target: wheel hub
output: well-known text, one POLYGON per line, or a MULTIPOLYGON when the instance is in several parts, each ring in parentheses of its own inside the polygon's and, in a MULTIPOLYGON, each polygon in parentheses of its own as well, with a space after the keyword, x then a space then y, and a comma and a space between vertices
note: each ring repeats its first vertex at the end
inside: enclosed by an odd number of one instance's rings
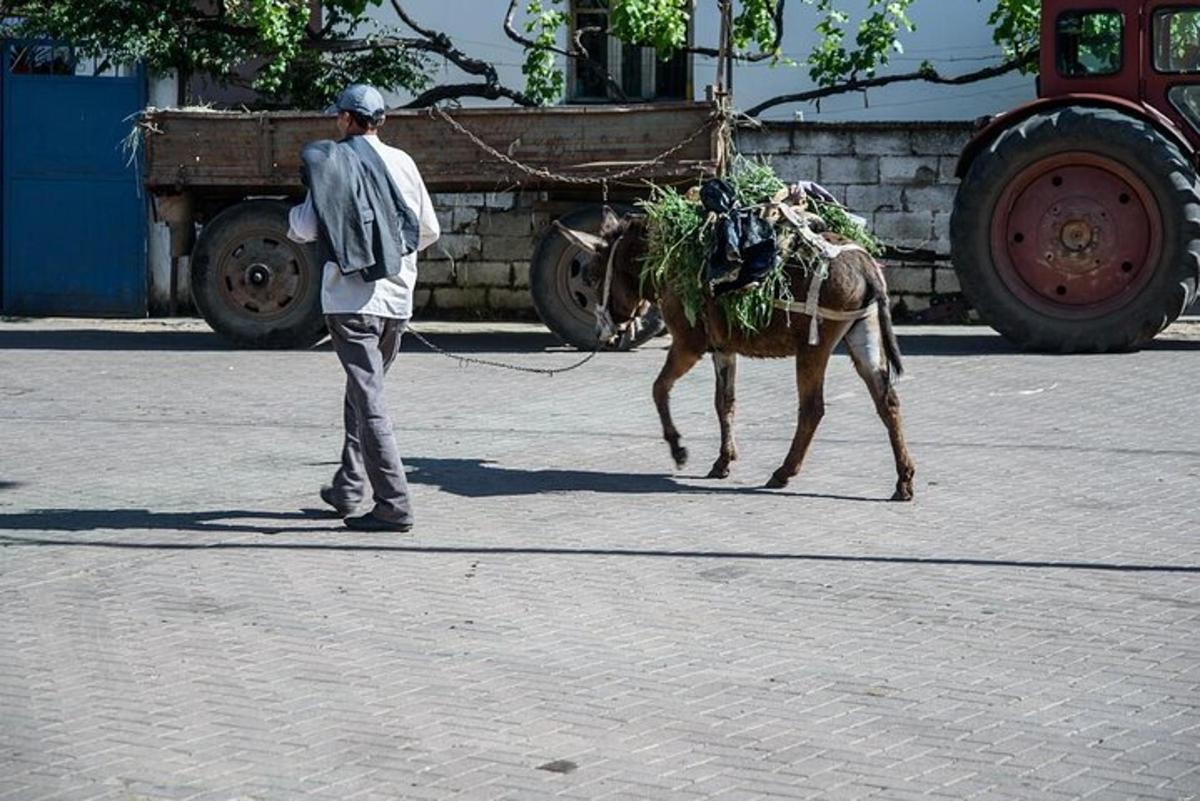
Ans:
POLYGON ((270 267, 268 265, 260 263, 254 263, 249 266, 246 271, 246 279, 249 284, 255 287, 261 288, 265 286, 270 282, 272 275, 270 267))
POLYGON ((290 304, 305 291, 305 280, 298 255, 291 244, 280 239, 273 233, 264 233, 247 234, 225 251, 220 258, 220 290, 228 304, 261 319, 270 319, 284 314, 290 304))
POLYGON ((1088 220, 1076 219, 1064 224, 1061 230, 1060 240, 1068 252, 1077 253, 1084 251, 1096 240, 1099 229, 1092 226, 1088 220))
POLYGON ((1070 316, 1104 314, 1128 301, 1151 275, 1156 257, 1159 235, 1154 231, 1157 208, 1144 182, 1122 164, 1092 153, 1067 153, 1035 163, 1018 175, 1000 199, 993 224, 993 252, 1000 256, 1002 276, 1014 291, 1032 304, 1052 314, 1070 316))

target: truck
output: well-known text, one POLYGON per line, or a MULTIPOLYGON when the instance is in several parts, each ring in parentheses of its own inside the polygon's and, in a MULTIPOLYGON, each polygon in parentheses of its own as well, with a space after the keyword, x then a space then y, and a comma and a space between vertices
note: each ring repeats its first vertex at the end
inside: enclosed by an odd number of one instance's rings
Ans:
MULTIPOLYGON (((150 109, 140 119, 144 142, 144 183, 158 218, 170 227, 172 258, 189 256, 190 290, 196 307, 211 327, 237 346, 295 349, 312 345, 325 334, 320 305, 321 268, 313 248, 287 239, 287 211, 303 197, 299 153, 305 143, 332 137, 332 119, 317 113, 150 109)), ((689 183, 714 171, 719 143, 715 105, 704 102, 677 102, 616 106, 571 106, 548 108, 485 108, 391 112, 379 135, 384 141, 405 149, 415 159, 431 192, 492 192, 518 188, 534 193, 534 211, 547 210, 572 229, 595 230, 600 225, 603 202, 620 208, 645 195, 650 182, 661 185, 689 183)), ((549 225, 532 248, 530 282, 533 304, 544 323, 565 342, 583 348, 595 348, 593 308, 598 296, 576 247, 549 225)), ((647 326, 643 339, 656 332, 647 326)))
POLYGON ((984 321, 1026 349, 1056 352, 1099 352, 1135 349, 1150 341, 1196 299, 1200 270, 1200 184, 1197 173, 1197 150, 1200 145, 1200 0, 1042 0, 1038 100, 992 119, 967 145, 956 170, 960 181, 951 222, 952 258, 964 293, 984 321))

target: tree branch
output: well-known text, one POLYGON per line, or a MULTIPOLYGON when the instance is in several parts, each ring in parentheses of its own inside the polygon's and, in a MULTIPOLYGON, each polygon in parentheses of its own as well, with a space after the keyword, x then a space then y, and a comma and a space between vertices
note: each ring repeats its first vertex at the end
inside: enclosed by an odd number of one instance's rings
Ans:
MULTIPOLYGON (((582 42, 582 34, 593 32, 608 33, 607 29, 602 29, 595 26, 589 26, 576 29, 572 38, 573 46, 565 49, 550 45, 544 49, 574 60, 592 75, 601 77, 617 100, 627 100, 627 96, 620 84, 604 65, 593 58, 582 42)), ((504 18, 503 30, 508 38, 528 49, 540 46, 536 42, 519 33, 514 24, 514 18, 519 0, 509 0, 509 5, 504 18)))
POLYGON ((499 84, 487 83, 452 84, 436 86, 418 95, 403 108, 424 108, 445 100, 457 99, 465 97, 474 97, 491 100, 507 98, 520 105, 532 107, 540 105, 522 93, 499 84))
POLYGON ((391 4, 402 21, 410 28, 428 41, 429 46, 421 49, 440 54, 469 74, 482 76, 490 84, 498 84, 498 76, 494 66, 489 63, 471 57, 456 47, 447 34, 426 28, 418 24, 402 7, 399 0, 391 0, 391 4))
POLYGON ((773 107, 790 103, 810 102, 837 95, 853 92, 859 92, 898 83, 913 82, 925 82, 942 85, 962 85, 990 79, 1022 69, 1037 60, 1039 52, 1035 49, 1026 54, 992 67, 961 75, 947 77, 932 69, 877 77, 868 79, 852 79, 843 83, 799 93, 780 95, 762 102, 744 112, 747 116, 754 117, 773 107))
MULTIPOLYGON (((759 62, 776 57, 781 47, 784 34, 784 15, 786 0, 777 0, 774 15, 775 38, 769 50, 754 53, 742 52, 744 53, 735 52, 731 55, 735 61, 739 61, 752 63, 759 62)), ((720 55, 719 49, 705 46, 694 46, 681 49, 683 52, 715 58, 720 55)))

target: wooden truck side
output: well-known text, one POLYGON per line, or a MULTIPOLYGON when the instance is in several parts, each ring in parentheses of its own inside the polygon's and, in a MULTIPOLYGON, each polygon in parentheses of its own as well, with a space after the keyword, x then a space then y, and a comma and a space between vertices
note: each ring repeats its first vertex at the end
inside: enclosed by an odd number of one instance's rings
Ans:
MULTIPOLYGON (((288 208, 303 197, 298 156, 304 143, 337 135, 330 117, 298 112, 236 112, 152 110, 143 115, 146 186, 154 201, 157 216, 170 226, 173 258, 189 255, 192 297, 209 325, 239 346, 279 348, 306 347, 324 335, 320 303, 321 269, 313 248, 286 239, 288 208)), ((542 203, 571 206, 565 221, 575 228, 598 224, 603 177, 620 176, 607 182, 612 202, 628 202, 645 193, 648 181, 661 184, 688 181, 712 172, 717 148, 714 107, 707 103, 664 103, 632 106, 578 106, 537 109, 458 109, 451 116, 428 110, 392 112, 380 133, 382 140, 407 151, 416 161, 431 192, 538 191, 542 203)), ((569 343, 585 347, 590 341, 595 290, 578 268, 575 250, 550 228, 531 253, 531 282, 535 306, 548 327, 569 343)))

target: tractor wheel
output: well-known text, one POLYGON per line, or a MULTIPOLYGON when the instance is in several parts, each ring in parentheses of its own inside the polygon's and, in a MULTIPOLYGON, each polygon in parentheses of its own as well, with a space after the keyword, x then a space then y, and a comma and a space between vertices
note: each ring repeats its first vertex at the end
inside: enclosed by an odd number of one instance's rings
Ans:
MULTIPOLYGON (((582 350, 596 349, 596 326, 594 308, 599 302, 601 288, 593 284, 587 272, 590 256, 570 242, 551 226, 540 238, 533 253, 530 281, 532 299, 537 313, 546 326, 564 342, 582 350)), ((559 221, 566 226, 580 231, 598 232, 603 219, 603 206, 588 206, 563 215, 559 221)), ((636 337, 631 341, 622 343, 625 348, 637 347, 662 332, 664 325, 656 309, 643 318, 636 337)), ((630 209, 613 205, 615 211, 621 215, 630 209)))
POLYGON ((204 227, 194 249, 191 262, 191 290, 197 306, 208 325, 231 342, 242 347, 280 349, 309 347, 321 339, 325 330, 320 301, 322 269, 311 246, 295 243, 287 238, 289 205, 275 200, 251 200, 225 209, 204 227))
POLYGON ((985 320, 1013 342, 1030 349, 1063 352, 1127 350, 1145 344, 1172 321, 1194 300, 1200 275, 1200 189, 1195 168, 1177 146, 1148 123, 1110 109, 1076 107, 1032 116, 1006 131, 975 159, 958 192, 951 227, 954 262, 965 294, 985 320))

